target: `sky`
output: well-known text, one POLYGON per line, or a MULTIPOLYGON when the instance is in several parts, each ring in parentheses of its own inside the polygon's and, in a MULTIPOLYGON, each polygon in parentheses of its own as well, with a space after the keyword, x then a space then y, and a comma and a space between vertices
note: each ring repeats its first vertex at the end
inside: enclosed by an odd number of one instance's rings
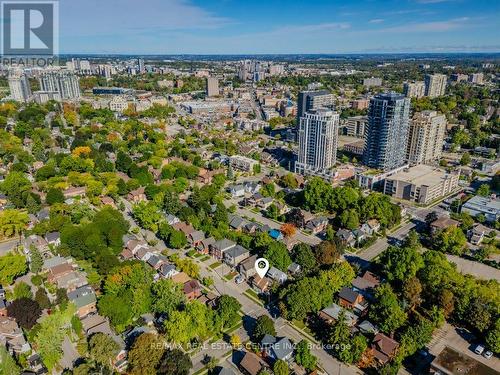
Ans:
POLYGON ((59 32, 61 53, 144 54, 312 54, 422 52, 500 52, 500 0, 280 0, 59 0, 59 32))

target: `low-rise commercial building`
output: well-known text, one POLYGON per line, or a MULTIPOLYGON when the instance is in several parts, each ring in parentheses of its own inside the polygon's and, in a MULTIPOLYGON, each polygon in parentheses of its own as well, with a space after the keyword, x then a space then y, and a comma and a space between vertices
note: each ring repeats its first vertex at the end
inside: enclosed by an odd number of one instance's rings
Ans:
POLYGON ((403 170, 389 177, 385 180, 384 187, 384 193, 400 199, 403 199, 423 204, 429 203, 436 199, 443 197, 457 189, 459 180, 460 172, 455 172, 449 173, 443 170, 424 165, 420 165, 403 170))
POLYGON ((484 215, 487 222, 493 222, 497 221, 500 217, 500 201, 489 197, 475 196, 465 203, 462 207, 462 212, 466 212, 475 217, 480 214, 484 215))

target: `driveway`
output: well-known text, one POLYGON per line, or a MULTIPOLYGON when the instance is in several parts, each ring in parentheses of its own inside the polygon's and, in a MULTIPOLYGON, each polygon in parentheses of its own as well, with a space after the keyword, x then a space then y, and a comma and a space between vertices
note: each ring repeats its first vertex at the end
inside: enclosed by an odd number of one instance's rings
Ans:
POLYGON ((75 360, 79 358, 80 356, 71 342, 68 336, 65 336, 64 340, 62 344, 63 354, 63 356, 59 363, 61 367, 70 369, 73 368, 73 364, 75 360))

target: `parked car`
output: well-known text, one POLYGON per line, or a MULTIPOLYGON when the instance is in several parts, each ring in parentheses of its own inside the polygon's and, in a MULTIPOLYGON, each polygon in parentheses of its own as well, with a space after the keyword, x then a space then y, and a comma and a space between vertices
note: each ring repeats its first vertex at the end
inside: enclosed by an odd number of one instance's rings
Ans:
POLYGON ((476 354, 481 355, 483 353, 485 348, 482 345, 478 344, 474 350, 474 351, 476 354))
POLYGON ((493 353, 492 352, 488 350, 489 351, 486 351, 483 355, 486 359, 490 359, 493 355, 493 353))
POLYGON ((240 284, 244 282, 244 277, 242 275, 238 275, 235 279, 235 283, 238 284, 240 284))

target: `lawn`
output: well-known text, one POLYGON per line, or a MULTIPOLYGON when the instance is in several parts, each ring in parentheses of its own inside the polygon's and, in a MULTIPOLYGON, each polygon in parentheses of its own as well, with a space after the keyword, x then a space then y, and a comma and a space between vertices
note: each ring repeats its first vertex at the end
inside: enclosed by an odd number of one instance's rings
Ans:
POLYGON ((228 281, 232 280, 238 273, 239 272, 234 271, 230 273, 228 273, 228 274, 224 276, 224 279, 228 281))
POLYGON ((222 262, 218 261, 217 261, 213 263, 209 266, 209 268, 214 269, 215 269, 222 265, 222 262))
POLYGON ((203 262, 212 258, 211 256, 207 255, 204 256, 199 260, 203 262))
POLYGON ((260 299, 258 295, 254 290, 249 288, 244 293, 246 296, 262 306, 264 306, 264 302, 260 299))

